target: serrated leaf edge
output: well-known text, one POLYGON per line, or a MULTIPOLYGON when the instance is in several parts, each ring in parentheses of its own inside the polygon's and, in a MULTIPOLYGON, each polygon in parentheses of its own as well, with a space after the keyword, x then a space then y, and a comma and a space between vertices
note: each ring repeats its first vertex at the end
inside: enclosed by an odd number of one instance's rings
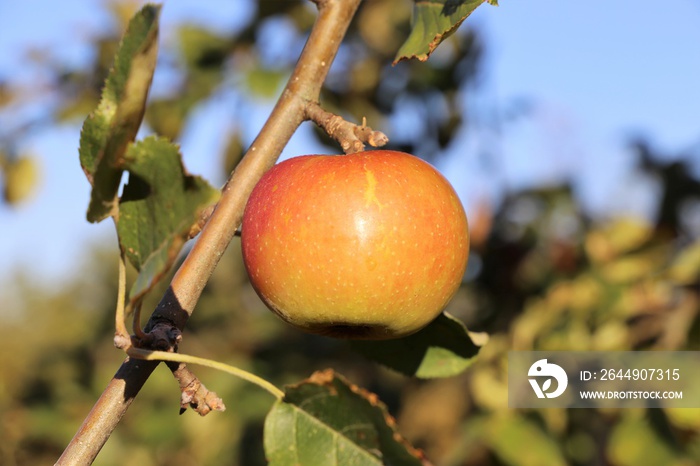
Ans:
MULTIPOLYGON (((411 30, 406 40, 399 49, 399 50, 391 65, 395 65, 401 61, 405 60, 416 59, 422 62, 427 61, 429 57, 440 44, 445 39, 455 32, 468 17, 483 3, 488 3, 494 6, 498 6, 498 0, 482 0, 481 3, 450 27, 442 32, 435 34, 433 38, 428 44, 428 50, 423 53, 416 53, 409 55, 402 55, 401 51, 406 43, 412 35, 416 26, 415 19, 412 21, 411 30)), ((415 3, 430 3, 426 1, 418 1, 415 3)))
MULTIPOLYGON (((118 151, 123 155, 133 141, 141 124, 145 110, 145 104, 153 76, 152 70, 148 79, 134 88, 132 79, 127 79, 122 90, 124 95, 136 93, 145 95, 142 104, 135 108, 119 104, 117 72, 123 65, 123 48, 135 18, 149 10, 153 18, 143 42, 137 48, 132 61, 144 60, 144 54, 157 54, 157 39, 159 28, 158 19, 162 5, 148 3, 143 6, 131 21, 119 43, 115 57, 104 84, 97 108, 87 117, 81 129, 79 150, 81 166, 88 180, 93 187, 90 198, 87 217, 90 222, 98 222, 110 216, 116 216, 118 212, 117 188, 112 199, 104 199, 95 192, 95 176, 107 150, 114 142, 114 138, 132 126, 128 139, 118 151), (87 133, 91 128, 94 132, 97 128, 101 131, 98 152, 89 168, 85 163, 84 155, 87 133), (123 122, 132 120, 139 123, 125 126, 123 122), (137 118, 132 117, 137 114, 137 118)), ((117 166, 113 167, 118 174, 113 173, 108 177, 116 187, 123 171, 117 166)), ((134 67, 132 62, 129 66, 129 75, 134 67)), ((120 163, 118 154, 116 162, 120 163)), ((128 99, 123 103, 128 104, 128 99)))
MULTIPOLYGON (((354 393, 369 403, 371 407, 378 408, 382 415, 386 424, 391 430, 394 441, 400 444, 414 457, 426 466, 431 466, 423 451, 414 447, 398 432, 396 419, 389 412, 387 407, 380 399, 378 395, 351 382, 340 374, 329 368, 314 372, 310 377, 295 384, 288 385, 286 388, 298 388, 306 384, 313 384, 327 387, 331 396, 337 396, 338 392, 334 382, 339 381, 346 386, 354 393)), ((288 402, 283 398, 280 402, 296 407, 296 405, 288 402)), ((374 458, 381 459, 373 456, 374 458)))

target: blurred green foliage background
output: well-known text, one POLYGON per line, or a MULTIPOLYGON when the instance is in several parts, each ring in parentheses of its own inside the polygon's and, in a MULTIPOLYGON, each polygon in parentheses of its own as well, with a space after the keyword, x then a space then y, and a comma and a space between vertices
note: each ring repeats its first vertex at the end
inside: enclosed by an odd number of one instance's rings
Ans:
MULTIPOLYGON (((700 463, 700 409, 634 410, 512 410, 507 408, 506 353, 513 350, 700 350, 700 242, 684 214, 700 194, 700 181, 687 169, 687 153, 670 161, 640 138, 629 142, 638 157, 638 169, 659 179, 662 190, 653 221, 629 217, 594 220, 585 213, 569 181, 505 194, 500 205, 481 204, 470 219, 473 250, 464 284, 447 310, 489 337, 474 365, 459 377, 428 381, 408 379, 361 358, 346 342, 302 334, 284 325, 264 308, 247 281, 235 239, 208 286, 187 329, 181 351, 238 365, 281 385, 299 381, 316 370, 330 367, 379 395, 397 418, 401 432, 439 466, 489 465, 690 465, 700 463)), ((17 274, 9 285, 21 299, 10 300, 0 316, 0 464, 9 466, 49 464, 56 460, 123 359, 111 342, 116 291, 116 243, 89 250, 75 266, 75 279, 60 289, 35 282, 27 272, 17 274)), ((464 27, 444 44, 441 55, 426 63, 408 62, 388 66, 409 29, 411 3, 377 0, 363 3, 321 98, 326 107, 358 122, 364 117, 378 130, 399 112, 414 112, 424 124, 421 131, 404 134, 389 147, 418 154, 432 162, 469 123, 460 95, 476 79, 485 47, 476 31, 464 27)), ((307 1, 261 2, 246 27, 229 36, 191 23, 179 26, 176 43, 163 44, 163 65, 173 77, 171 88, 155 92, 145 119, 149 130, 177 140, 197 106, 235 85, 266 103, 275 98, 294 62, 316 14, 307 1), (264 30, 282 28, 290 38, 284 54, 267 45, 264 30)), ((273 400, 268 394, 228 376, 206 369, 194 368, 205 384, 225 400, 228 410, 201 418, 190 411, 179 417, 179 392, 168 370, 161 366, 153 375, 95 462, 100 465, 263 465, 262 422, 273 400)), ((35 124, 50 125, 82 120, 96 104, 120 31, 93 38, 94 60, 90 67, 68 70, 39 55, 61 98, 53 117, 35 124)), ((16 168, 19 158, 0 151, 6 203, 19 202, 37 181, 30 168, 16 168)), ((225 152, 211 155, 220 159, 222 178, 238 163, 246 144, 239 121, 232 121, 225 152)), ((118 22, 124 24, 138 4, 117 1, 108 7, 118 22)), ((12 81, 0 85, 0 110, 14 101, 12 81)), ((22 136, 21 130, 4 136, 2 149, 22 136)), ((317 142, 338 150, 321 132, 314 131, 317 142)), ((157 289, 143 308, 151 309, 160 296, 157 289)))

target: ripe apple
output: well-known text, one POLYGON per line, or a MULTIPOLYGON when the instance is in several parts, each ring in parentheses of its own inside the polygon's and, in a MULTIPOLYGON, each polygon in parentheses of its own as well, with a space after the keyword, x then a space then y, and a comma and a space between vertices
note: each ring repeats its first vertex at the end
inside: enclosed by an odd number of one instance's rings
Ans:
POLYGON ((312 155, 295 157, 278 164, 265 174, 253 190, 245 209, 241 232, 243 259, 253 287, 267 306, 286 321, 308 332, 337 337, 365 339, 387 339, 405 336, 420 330, 440 314, 459 287, 467 262, 469 243, 467 219, 460 201, 448 181, 431 165, 407 153, 384 150, 375 150, 340 156, 312 155))

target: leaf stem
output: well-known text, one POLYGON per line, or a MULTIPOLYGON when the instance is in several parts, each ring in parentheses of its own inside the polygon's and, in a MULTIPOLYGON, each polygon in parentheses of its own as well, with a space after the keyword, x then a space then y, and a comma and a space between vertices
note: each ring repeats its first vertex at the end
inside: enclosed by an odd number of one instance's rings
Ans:
POLYGON ((114 343, 117 348, 124 349, 130 345, 130 336, 125 324, 125 306, 126 284, 126 271, 125 258, 123 253, 120 253, 119 261, 118 282, 118 294, 115 315, 115 328, 114 343))
POLYGON ((155 361, 169 361, 200 365, 225 372, 254 384, 264 389, 277 398, 281 400, 284 396, 284 392, 268 381, 254 374, 234 366, 229 365, 216 361, 185 354, 160 351, 153 351, 132 347, 127 350, 127 354, 132 357, 144 360, 155 361))
POLYGON ((141 312, 143 297, 137 299, 137 301, 134 305, 132 327, 135 335, 138 340, 145 341, 148 337, 144 331, 141 326, 141 312))

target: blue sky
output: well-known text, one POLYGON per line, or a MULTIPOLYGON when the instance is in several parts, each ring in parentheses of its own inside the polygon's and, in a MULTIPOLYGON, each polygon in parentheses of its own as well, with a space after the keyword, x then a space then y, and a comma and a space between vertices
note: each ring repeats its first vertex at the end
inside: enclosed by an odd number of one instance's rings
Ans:
POLYGON ((620 199, 621 193, 610 192, 614 185, 626 182, 622 177, 631 160, 624 143, 630 135, 645 134, 660 148, 674 153, 700 141, 700 90, 698 86, 700 75, 700 2, 684 0, 665 2, 662 7, 647 1, 625 1, 601 2, 594 8, 595 3, 551 1, 502 1, 500 8, 481 8, 470 18, 485 33, 490 45, 487 70, 490 90, 501 103, 520 95, 536 103, 534 118, 512 128, 513 134, 504 134, 502 149, 508 184, 517 186, 557 176, 557 170, 573 173, 588 207, 597 212, 613 209, 645 212, 638 202, 620 199), (611 198, 618 198, 622 205, 611 205, 611 198), (540 155, 538 164, 533 154, 540 155))
MULTIPOLYGON (((601 216, 623 213, 650 214, 656 194, 653 181, 628 171, 634 159, 624 144, 629 136, 642 133, 658 148, 673 154, 700 142, 700 2, 692 0, 669 0, 663 3, 633 0, 602 2, 500 0, 501 7, 482 6, 467 20, 481 31, 486 42, 486 55, 479 94, 467 103, 478 108, 504 107, 515 98, 535 102, 533 116, 504 127, 498 139, 467 131, 438 164, 465 201, 468 214, 479 198, 496 199, 503 190, 572 177, 587 209, 601 216), (477 153, 486 149, 495 154, 500 171, 495 177, 471 176, 470 167, 477 173, 477 153)), ((115 244, 114 226, 108 220, 96 226, 84 221, 89 189, 77 162, 78 127, 66 126, 37 134, 25 142, 28 150, 41 158, 42 184, 34 199, 17 210, 0 205, 1 246, 0 294, 11 272, 19 267, 32 271, 40 280, 67 277, 80 261, 84 244, 115 244)), ((22 51, 29 45, 52 49, 67 62, 80 63, 86 61, 85 39, 111 25, 98 0, 25 0, 21 2, 0 1, 0 76, 33 76, 22 51)), ((218 152, 231 110, 215 103, 201 109, 182 142, 187 169, 221 182, 216 176, 217 161, 208 155, 218 152)), ((161 25, 162 41, 168 41, 176 23, 185 19, 213 24, 222 29, 236 26, 247 13, 246 2, 180 0, 165 2, 161 25)), ((315 148, 303 132, 290 143, 285 155, 314 152, 315 148)), ((270 107, 255 108, 249 131, 254 134, 270 107)), ((12 115, 0 115, 0 124, 7 124, 12 115)), ((391 138, 391 128, 383 128, 391 138)))

